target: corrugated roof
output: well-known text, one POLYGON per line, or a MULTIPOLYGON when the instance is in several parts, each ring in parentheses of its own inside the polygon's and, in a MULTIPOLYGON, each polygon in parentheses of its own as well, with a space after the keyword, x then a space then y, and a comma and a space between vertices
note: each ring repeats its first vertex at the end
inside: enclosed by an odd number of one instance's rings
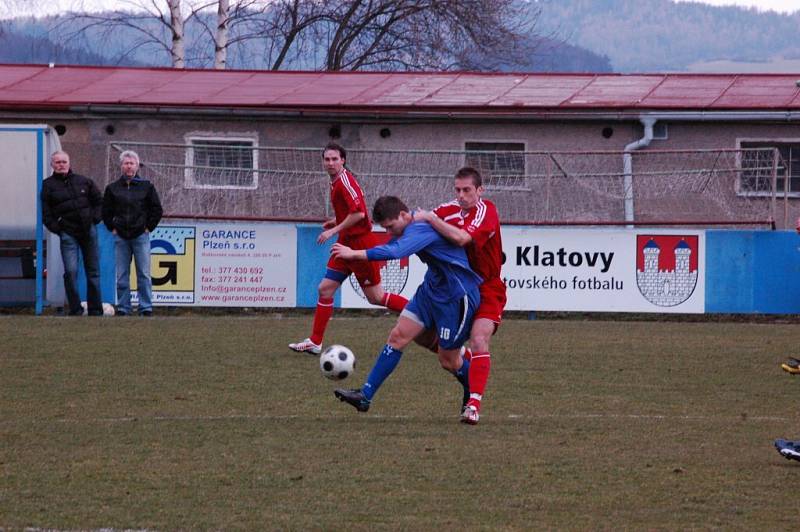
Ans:
POLYGON ((184 70, 148 68, 18 65, 0 65, 0 108, 68 108, 74 106, 150 106, 351 111, 392 111, 509 112, 608 109, 640 111, 651 110, 800 110, 800 89, 796 84, 800 74, 563 74, 467 73, 301 72, 184 70))

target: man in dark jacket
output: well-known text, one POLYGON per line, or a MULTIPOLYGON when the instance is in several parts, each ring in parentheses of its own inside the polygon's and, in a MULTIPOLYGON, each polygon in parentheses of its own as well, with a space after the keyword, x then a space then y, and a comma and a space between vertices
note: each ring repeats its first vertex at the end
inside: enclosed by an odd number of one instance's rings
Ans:
POLYGON ((98 189, 91 179, 71 172, 69 155, 63 151, 57 151, 51 155, 52 175, 43 181, 41 195, 43 221, 48 230, 60 237, 60 248, 64 269, 64 283, 69 315, 83 315, 77 283, 79 250, 82 256, 87 282, 87 300, 88 314, 95 316, 103 315, 100 287, 100 275, 98 254, 96 224, 100 223, 102 198, 98 189))
POLYGON ((135 152, 127 150, 120 154, 122 177, 106 186, 103 200, 102 217, 105 225, 115 236, 116 281, 117 297, 117 315, 129 315, 132 310, 130 288, 130 268, 132 256, 135 263, 136 271, 139 315, 152 316, 152 289, 150 271, 150 232, 156 228, 162 216, 162 209, 158 195, 152 183, 138 176, 139 158, 135 152))

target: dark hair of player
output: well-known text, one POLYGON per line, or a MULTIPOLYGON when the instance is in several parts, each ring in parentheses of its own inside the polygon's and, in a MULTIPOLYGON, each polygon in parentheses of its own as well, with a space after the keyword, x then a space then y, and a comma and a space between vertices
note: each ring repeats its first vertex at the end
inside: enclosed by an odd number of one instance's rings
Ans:
POLYGON ((467 178, 471 178, 476 189, 482 185, 482 178, 478 170, 472 167, 466 166, 458 170, 454 178, 460 179, 467 178))
POLYGON ((391 220, 398 218, 401 212, 410 212, 408 207, 398 198, 394 196, 381 196, 376 201, 373 207, 372 213, 374 221, 379 224, 384 221, 391 220))
POLYGON ((324 147, 322 155, 324 159, 324 153, 330 150, 338 151, 340 157, 343 161, 346 160, 346 152, 344 148, 340 145, 334 142, 330 142, 324 147))

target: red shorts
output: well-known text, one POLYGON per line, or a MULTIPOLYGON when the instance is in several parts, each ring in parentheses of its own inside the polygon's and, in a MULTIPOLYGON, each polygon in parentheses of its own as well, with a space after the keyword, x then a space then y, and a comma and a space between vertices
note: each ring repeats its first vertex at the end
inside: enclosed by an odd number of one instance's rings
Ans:
POLYGON ((505 284, 499 277, 485 282, 479 286, 480 296, 480 304, 473 319, 487 319, 495 323, 495 331, 500 324, 503 310, 507 301, 505 284))
MULTIPOLYGON (((376 261, 345 261, 331 257, 327 264, 327 268, 341 273, 346 277, 353 273, 361 286, 365 287, 377 285, 381 283, 380 268, 380 263, 376 261)), ((340 239, 339 242, 355 250, 369 249, 380 244, 375 235, 371 232, 360 236, 350 237, 346 239, 340 239)))

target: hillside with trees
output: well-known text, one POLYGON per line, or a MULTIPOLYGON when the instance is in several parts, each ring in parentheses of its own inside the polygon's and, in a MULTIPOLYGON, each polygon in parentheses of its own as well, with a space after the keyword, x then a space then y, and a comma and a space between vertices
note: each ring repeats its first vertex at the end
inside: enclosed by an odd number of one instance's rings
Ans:
POLYGON ((111 64, 213 68, 320 70, 465 70, 543 72, 653 72, 719 69, 751 71, 789 70, 800 64, 800 41, 795 36, 800 23, 800 9, 791 15, 734 7, 716 7, 696 2, 675 2, 671 0, 376 0, 372 2, 297 0, 130 0, 125 7, 137 5, 150 11, 113 11, 0 21, 0 62, 111 64), (220 17, 216 7, 225 5, 227 17, 220 17))
POLYGON ((717 7, 695 2, 677 3, 670 0, 537 0, 540 11, 537 24, 541 31, 553 33, 568 42, 608 57, 615 72, 683 71, 695 63, 726 60, 731 61, 760 62, 800 59, 800 40, 796 37, 800 23, 800 8, 792 15, 781 14, 737 7, 717 7))
POLYGON ((325 70, 472 70, 495 71, 584 71, 607 72, 611 70, 609 59, 537 31, 538 5, 516 0, 377 0, 373 2, 296 0, 220 0, 213 2, 193 2, 189 0, 132 0, 122 9, 104 12, 78 12, 42 18, 22 18, 3 21, 0 33, 0 62, 64 62, 90 64, 122 64, 206 68, 325 70), (130 6, 140 7, 134 13, 130 6))
POLYGON ((23 63, 34 64, 45 64, 49 63, 60 64, 101 65, 142 66, 140 62, 126 58, 115 60, 90 50, 75 48, 54 43, 46 36, 36 36, 8 31, 0 35, 0 63, 19 64, 23 63))

